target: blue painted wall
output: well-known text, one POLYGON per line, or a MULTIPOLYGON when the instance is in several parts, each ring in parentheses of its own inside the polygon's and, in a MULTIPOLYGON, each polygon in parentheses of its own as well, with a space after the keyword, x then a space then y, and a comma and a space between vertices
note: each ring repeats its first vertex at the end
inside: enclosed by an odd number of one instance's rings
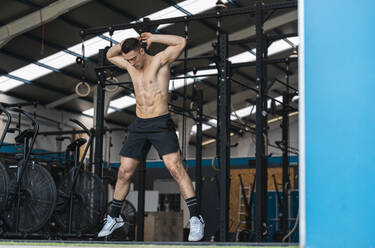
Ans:
POLYGON ((375 95, 375 0, 329 0, 304 0, 305 44, 306 155, 306 247, 375 247, 375 107, 374 103, 375 95))
MULTIPOLYGON (((251 159, 252 160, 255 161, 255 157, 244 157, 242 158, 231 158, 230 161, 230 166, 247 165, 251 159)), ((164 162, 162 161, 146 161, 146 168, 165 168, 164 162)), ((272 157, 268 158, 268 165, 277 164, 281 164, 282 162, 282 157, 272 157)), ((211 168, 212 164, 212 159, 202 159, 202 167, 210 166, 211 168)), ((298 157, 296 156, 290 156, 289 158, 289 162, 292 163, 297 163, 298 161, 298 157)), ((195 167, 196 165, 196 161, 194 160, 187 160, 188 162, 189 167, 195 167)), ((111 163, 111 166, 114 167, 118 168, 120 167, 120 163, 111 163)), ((218 166, 218 160, 215 160, 215 166, 218 166)))

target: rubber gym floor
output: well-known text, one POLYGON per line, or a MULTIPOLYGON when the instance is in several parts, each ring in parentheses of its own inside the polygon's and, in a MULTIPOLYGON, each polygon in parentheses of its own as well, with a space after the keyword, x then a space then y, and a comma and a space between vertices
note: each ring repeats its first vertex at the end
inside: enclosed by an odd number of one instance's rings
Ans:
POLYGON ((83 242, 71 241, 57 241, 53 242, 47 241, 18 241, 0 240, 0 247, 20 248, 33 247, 51 248, 62 247, 66 248, 75 247, 85 247, 89 248, 91 247, 95 248, 100 247, 124 247, 147 248, 185 248, 192 247, 197 248, 206 247, 215 248, 213 247, 224 248, 228 247, 232 248, 255 247, 280 248, 290 247, 291 248, 298 248, 298 244, 282 244, 274 243, 276 244, 262 243, 221 243, 199 242, 195 243, 179 242, 93 242, 87 241, 83 242))

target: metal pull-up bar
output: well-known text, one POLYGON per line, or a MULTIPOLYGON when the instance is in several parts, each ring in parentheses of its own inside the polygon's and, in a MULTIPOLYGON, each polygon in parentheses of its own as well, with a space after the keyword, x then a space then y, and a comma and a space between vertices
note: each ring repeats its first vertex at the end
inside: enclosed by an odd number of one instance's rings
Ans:
MULTIPOLYGON (((219 9, 206 13, 199 14, 180 17, 168 18, 156 20, 151 20, 147 19, 142 22, 123 24, 117 24, 108 26, 94 27, 95 28, 82 29, 80 32, 81 37, 83 38, 90 35, 98 35, 107 32, 113 33, 114 31, 127 29, 144 30, 144 26, 151 26, 156 27, 162 24, 177 23, 184 23, 192 21, 198 21, 204 19, 219 18, 228 16, 249 14, 256 12, 256 7, 252 6, 247 7, 226 9, 219 9)), ((270 4, 266 4, 262 6, 263 10, 294 8, 297 6, 297 1, 287 1, 285 2, 276 3, 270 4)))

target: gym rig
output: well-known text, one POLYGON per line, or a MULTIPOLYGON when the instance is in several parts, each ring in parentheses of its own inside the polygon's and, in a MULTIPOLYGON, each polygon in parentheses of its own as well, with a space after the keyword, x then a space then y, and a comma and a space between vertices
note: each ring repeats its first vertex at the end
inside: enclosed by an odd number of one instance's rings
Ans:
MULTIPOLYGON (((299 92, 286 82, 274 81, 286 86, 282 103, 267 94, 267 65, 284 64, 288 67, 290 63, 298 62, 296 58, 268 59, 267 48, 275 40, 297 35, 293 34, 267 36, 263 31, 263 25, 269 14, 276 9, 297 8, 297 1, 290 1, 274 4, 265 4, 258 0, 255 7, 247 7, 230 9, 218 8, 214 12, 167 19, 153 20, 145 19, 141 22, 86 29, 79 32, 83 42, 86 37, 109 32, 111 37, 116 30, 134 29, 140 34, 144 32, 154 32, 159 25, 170 23, 185 23, 185 36, 188 38, 188 26, 190 22, 211 19, 217 19, 217 42, 213 44, 214 56, 188 57, 186 48, 184 58, 177 60, 184 62, 184 69, 173 73, 183 73, 185 76, 173 77, 178 79, 199 78, 195 75, 187 75, 187 71, 197 71, 207 69, 217 69, 218 84, 217 103, 217 139, 216 156, 219 166, 220 217, 219 236, 222 242, 229 241, 228 232, 229 187, 230 181, 230 133, 242 129, 256 134, 256 157, 255 161, 256 175, 252 188, 256 185, 255 226, 253 231, 249 222, 243 235, 246 241, 265 242, 268 234, 267 225, 267 158, 265 137, 267 137, 267 100, 278 102, 283 106, 282 117, 282 140, 279 146, 283 151, 282 162, 283 179, 282 198, 287 199, 288 188, 290 184, 288 175, 289 159, 288 121, 290 112, 297 110, 290 105, 291 98, 299 92), (256 102, 256 127, 230 120, 231 112, 231 83, 236 83, 257 93, 256 102), (228 41, 228 35, 219 28, 223 17, 251 14, 255 16, 256 30, 256 39, 228 41), (228 60, 228 47, 242 44, 248 42, 256 42, 256 61, 231 64, 228 60), (256 89, 232 78, 234 68, 256 66, 256 89), (204 59, 214 61, 215 65, 200 66, 188 69, 186 61, 204 59), (255 236, 254 240, 249 237, 255 236)), ((8 119, 0 141, 2 145, 6 134, 10 132, 20 132, 15 140, 17 144, 22 144, 23 148, 22 157, 17 155, 0 164, 0 203, 2 223, 0 234, 2 238, 18 237, 22 238, 41 237, 48 239, 77 238, 94 239, 107 208, 107 200, 103 184, 103 136, 107 130, 104 126, 104 94, 106 87, 114 84, 107 81, 117 69, 106 61, 107 49, 99 49, 98 64, 96 70, 98 87, 97 94, 95 129, 90 130, 77 120, 70 120, 82 129, 76 132, 86 133, 89 139, 77 138, 67 147, 61 178, 53 178, 44 166, 39 165, 37 159, 30 156, 38 131, 38 120, 29 113, 19 108, 15 109, 6 104, 0 104, 0 111, 6 115, 8 119), (25 116, 32 122, 33 128, 24 130, 10 128, 11 118, 10 110, 25 116), (86 172, 83 165, 86 154, 90 150, 89 168, 95 173, 86 172), (31 212, 38 216, 38 224, 28 217, 31 212), (82 157, 79 148, 87 142, 82 157), (38 209, 30 205, 31 201, 41 205, 38 209), (95 142, 95 152, 91 144, 95 142), (34 185, 30 189, 27 185, 34 185)), ((197 199, 201 203, 202 187, 202 125, 209 118, 203 114, 203 90, 196 90, 194 96, 194 110, 187 109, 185 100, 182 108, 170 103, 170 111, 194 120, 197 126, 196 141, 196 161, 195 178, 197 199)), ((118 240, 135 240, 135 224, 137 224, 137 241, 143 241, 146 167, 144 160, 138 171, 138 213, 129 201, 124 204, 122 213, 127 223, 122 231, 126 234, 118 236, 118 240)), ((280 237, 284 238, 288 231, 288 208, 286 200, 282 200, 277 192, 281 213, 281 224, 280 237)), ((249 202, 246 198, 247 222, 252 221, 252 194, 249 202)), ((131 91, 130 82, 115 83, 131 91)), ((71 132, 40 132, 44 135, 66 134, 71 132)), ((81 63, 84 71, 84 55, 76 60, 81 63)), ((186 100, 186 93, 181 96, 186 100)))
MULTIPOLYGON (((289 185, 288 170, 289 163, 288 156, 289 151, 288 130, 289 112, 298 110, 289 105, 291 98, 299 92, 285 82, 275 81, 285 85, 287 89, 282 102, 272 97, 267 94, 267 65, 286 64, 297 62, 297 58, 267 59, 267 47, 275 40, 297 35, 295 34, 268 36, 263 32, 263 25, 269 14, 274 10, 298 7, 296 1, 288 1, 280 3, 266 4, 258 0, 256 6, 231 9, 217 8, 215 12, 156 20, 150 20, 146 18, 141 22, 126 24, 120 24, 81 30, 80 34, 83 41, 87 36, 97 35, 107 32, 112 36, 116 30, 133 29, 139 34, 146 32, 154 32, 159 25, 171 23, 184 23, 186 38, 188 31, 188 23, 208 19, 217 19, 217 41, 214 45, 214 56, 211 57, 216 64, 200 67, 186 68, 186 61, 208 58, 195 57, 189 58, 185 49, 185 57, 178 60, 184 62, 183 72, 185 75, 177 78, 195 78, 196 76, 186 75, 187 71, 191 70, 195 71, 207 69, 218 69, 217 120, 217 155, 220 171, 219 181, 220 203, 220 232, 219 237, 222 242, 229 241, 228 232, 229 221, 228 215, 229 203, 230 133, 237 124, 230 120, 231 110, 231 99, 230 95, 231 83, 236 83, 257 93, 256 104, 256 125, 255 129, 256 141, 256 184, 257 192, 256 196, 255 237, 255 242, 265 242, 268 235, 267 224, 267 162, 268 154, 265 154, 265 137, 267 137, 267 100, 278 102, 283 106, 283 138, 280 147, 283 151, 283 189, 282 194, 286 200, 289 185), (256 30, 256 38, 228 42, 228 35, 220 29, 221 18, 236 15, 244 15, 251 14, 255 16, 256 30), (228 46, 251 42, 256 42, 256 62, 251 62, 231 64, 228 60, 228 46), (256 66, 256 89, 231 78, 233 69, 256 66), (289 93, 289 89, 293 89, 294 93, 289 93)), ((104 125, 104 95, 105 87, 113 84, 105 82, 117 68, 106 61, 106 53, 107 49, 99 49, 98 64, 96 68, 98 86, 96 111, 97 111, 96 125, 95 162, 95 172, 100 176, 102 160, 102 132, 104 125)), ((203 96, 203 91, 196 95, 196 118, 185 107, 185 103, 182 109, 171 106, 170 111, 192 118, 197 123, 196 170, 195 180, 196 184, 196 193, 199 203, 201 199, 202 132, 203 114, 202 108, 203 96)), ((145 162, 139 173, 139 186, 137 222, 137 241, 143 241, 143 230, 145 175, 145 162)), ((282 236, 288 233, 287 217, 287 201, 283 200, 281 207, 282 211, 281 218, 281 230, 282 236)), ((129 82, 117 83, 126 87, 129 82)), ((112 45, 112 38, 109 43, 112 45)))

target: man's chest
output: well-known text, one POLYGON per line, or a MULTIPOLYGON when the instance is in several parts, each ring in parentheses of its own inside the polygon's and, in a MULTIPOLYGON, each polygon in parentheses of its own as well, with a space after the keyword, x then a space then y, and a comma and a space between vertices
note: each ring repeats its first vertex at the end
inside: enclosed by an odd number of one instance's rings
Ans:
POLYGON ((150 73, 142 72, 144 73, 139 73, 135 72, 137 73, 130 73, 135 90, 144 89, 148 89, 151 87, 155 87, 155 84, 157 84, 157 75, 154 73, 150 73))
POLYGON ((150 69, 149 70, 141 71, 136 71, 130 72, 130 75, 132 79, 135 90, 146 89, 160 88, 161 86, 165 84, 165 81, 168 81, 167 76, 168 75, 163 75, 164 70, 160 70, 150 69))

